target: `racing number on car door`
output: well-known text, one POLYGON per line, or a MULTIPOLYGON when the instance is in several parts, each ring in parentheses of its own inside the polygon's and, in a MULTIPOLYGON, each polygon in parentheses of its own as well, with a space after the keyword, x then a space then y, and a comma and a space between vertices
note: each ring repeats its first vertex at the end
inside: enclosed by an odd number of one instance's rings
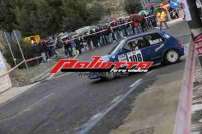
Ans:
POLYGON ((136 38, 130 41, 124 45, 123 50, 127 50, 127 52, 125 53, 120 54, 122 55, 118 55, 118 60, 121 61, 130 61, 139 62, 143 61, 143 58, 140 47, 143 45, 144 45, 143 42, 143 38, 141 37, 137 38, 136 38))
POLYGON ((128 61, 132 61, 139 62, 143 61, 143 59, 142 54, 140 50, 136 50, 136 51, 129 52, 126 54, 128 58, 128 61))

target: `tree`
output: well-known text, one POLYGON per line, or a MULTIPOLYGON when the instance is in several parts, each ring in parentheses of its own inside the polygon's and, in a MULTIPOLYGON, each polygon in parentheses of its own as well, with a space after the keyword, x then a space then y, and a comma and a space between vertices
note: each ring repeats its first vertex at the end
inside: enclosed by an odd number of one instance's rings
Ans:
POLYGON ((139 0, 125 0, 125 9, 128 14, 138 13, 139 11, 143 9, 143 8, 139 0))
POLYGON ((101 18, 105 13, 103 6, 97 2, 92 2, 94 3, 89 4, 89 6, 87 6, 87 12, 88 16, 86 22, 86 23, 90 24, 95 23, 99 20, 101 19, 101 18))
POLYGON ((28 36, 32 35, 39 34, 43 37, 55 34, 62 31, 71 31, 85 25, 90 25, 95 22, 100 20, 104 12, 102 6, 92 0, 0 0, 0 29, 4 29, 5 31, 20 30, 23 36, 28 36))
POLYGON ((15 14, 13 14, 13 12, 14 4, 12 0, 1 0, 0 3, 0 8, 1 6, 0 11, 0 29, 4 31, 11 32, 13 32, 11 31, 15 28, 16 22, 15 14))
POLYGON ((60 7, 61 5, 60 0, 58 0, 56 3, 56 0, 36 0, 38 1, 32 0, 27 1, 19 0, 15 0, 19 2, 18 3, 17 2, 14 11, 15 9, 15 14, 17 17, 18 26, 17 28, 22 32, 24 36, 27 36, 35 34, 39 34, 42 36, 46 36, 57 33, 57 32, 61 30, 60 24, 61 20, 60 13, 60 7), (18 1, 23 1, 23 6, 22 3, 21 3, 18 1))
POLYGON ((86 4, 84 0, 67 0, 69 1, 63 0, 63 4, 62 8, 64 15, 62 21, 63 19, 63 27, 65 31, 69 31, 74 30, 80 26, 86 25, 85 24, 85 17, 87 16, 86 13, 86 4))
POLYGON ((100 20, 103 15, 104 11, 104 8, 99 4, 91 0, 85 1, 87 0, 67 0, 69 1, 63 0, 63 10, 64 14, 65 14, 63 18, 63 22, 64 30, 70 31, 86 25, 90 25, 100 20))

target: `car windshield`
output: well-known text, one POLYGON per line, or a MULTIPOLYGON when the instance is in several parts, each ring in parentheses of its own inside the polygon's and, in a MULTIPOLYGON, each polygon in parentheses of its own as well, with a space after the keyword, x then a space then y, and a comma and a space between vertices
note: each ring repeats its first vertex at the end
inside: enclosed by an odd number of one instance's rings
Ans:
POLYGON ((123 40, 119 41, 115 41, 112 45, 113 47, 108 54, 111 55, 115 54, 115 52, 116 52, 123 47, 125 40, 124 38, 123 40))

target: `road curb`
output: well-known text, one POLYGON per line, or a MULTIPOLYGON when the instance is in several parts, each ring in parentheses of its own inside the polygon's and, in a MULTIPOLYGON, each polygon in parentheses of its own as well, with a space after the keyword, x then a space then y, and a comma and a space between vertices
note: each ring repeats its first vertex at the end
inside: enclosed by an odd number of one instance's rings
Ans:
POLYGON ((190 134, 191 128, 191 117, 192 111, 191 113, 192 102, 192 98, 193 82, 195 66, 196 53, 195 48, 193 42, 189 44, 188 50, 188 54, 185 66, 183 80, 180 93, 176 116, 175 123, 175 127, 173 133, 174 134, 190 134))
POLYGON ((0 93, 0 106, 1 106, 8 103, 16 98, 25 92, 38 85, 38 83, 34 83, 36 84, 32 84, 21 87, 16 87, 10 88, 4 92, 0 93))
MULTIPOLYGON (((36 80, 35 80, 31 82, 31 84, 35 84, 34 83, 47 81, 55 78, 58 78, 65 75, 63 74, 59 74, 59 73, 53 76, 50 74, 51 69, 47 69, 49 70, 45 73, 44 74, 40 74, 38 78, 40 79, 36 80)), ((73 59, 77 58, 79 55, 80 54, 78 54, 74 56, 73 59)), ((68 73, 67 75, 69 75, 68 73)))

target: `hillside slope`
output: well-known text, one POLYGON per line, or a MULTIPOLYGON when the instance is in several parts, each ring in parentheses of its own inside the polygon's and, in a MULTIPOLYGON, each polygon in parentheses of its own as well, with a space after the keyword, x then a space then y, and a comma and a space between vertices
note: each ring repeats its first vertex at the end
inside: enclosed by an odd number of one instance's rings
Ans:
POLYGON ((126 14, 124 10, 124 0, 96 0, 98 1, 103 5, 107 12, 108 11, 109 11, 113 17, 118 17, 122 16, 126 14))

